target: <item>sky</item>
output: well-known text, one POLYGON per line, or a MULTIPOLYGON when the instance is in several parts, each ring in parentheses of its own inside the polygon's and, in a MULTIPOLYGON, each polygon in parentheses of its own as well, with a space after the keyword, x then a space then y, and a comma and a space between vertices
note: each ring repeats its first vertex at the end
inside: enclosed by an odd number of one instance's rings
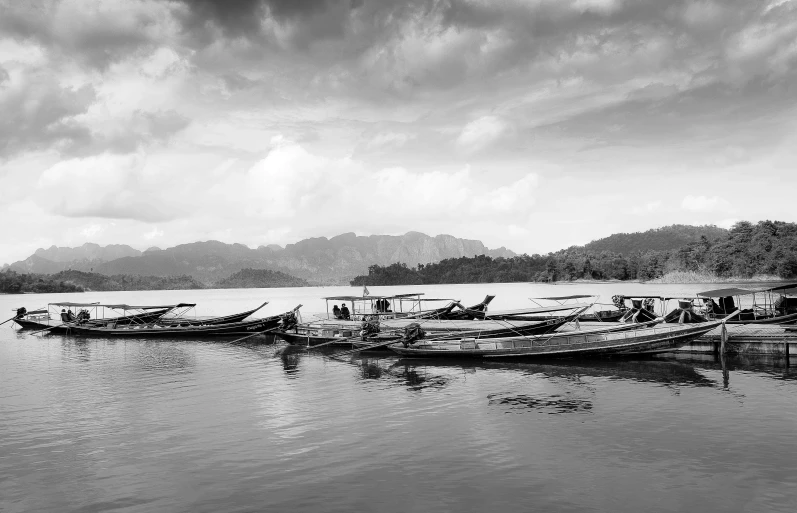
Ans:
POLYGON ((212 239, 254 247, 351 232, 361 235, 419 232, 482 240, 489 248, 505 246, 519 253, 546 253, 620 232, 639 231, 675 223, 730 227, 737 220, 797 220, 797 0, 746 1, 576 0, 25 0, 0 0, 0 215, 6 230, 0 241, 0 263, 24 259, 39 247, 123 243, 141 249, 212 239))

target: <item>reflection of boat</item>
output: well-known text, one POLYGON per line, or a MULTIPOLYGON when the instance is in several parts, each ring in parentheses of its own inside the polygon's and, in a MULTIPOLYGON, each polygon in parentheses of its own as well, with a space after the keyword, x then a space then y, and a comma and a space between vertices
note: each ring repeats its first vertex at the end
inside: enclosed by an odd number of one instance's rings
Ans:
POLYGON ((719 326, 723 321, 715 321, 697 324, 642 327, 646 325, 629 325, 638 329, 619 331, 615 328, 588 331, 560 333, 531 337, 512 337, 491 339, 483 341, 468 339, 438 341, 434 340, 418 340, 408 344, 389 344, 390 349, 402 355, 411 356, 458 358, 514 358, 548 356, 580 356, 603 355, 646 354, 671 351, 719 326))
POLYGON ((520 372, 530 374, 540 374, 550 377, 557 377, 577 381, 586 376, 647 382, 667 385, 718 386, 715 381, 705 377, 691 364, 678 361, 649 359, 638 360, 620 359, 576 360, 560 360, 508 361, 492 359, 470 360, 446 360, 415 358, 409 359, 399 358, 394 365, 398 368, 409 366, 423 368, 426 374, 433 374, 436 368, 460 368, 464 370, 505 370, 509 372, 520 372))

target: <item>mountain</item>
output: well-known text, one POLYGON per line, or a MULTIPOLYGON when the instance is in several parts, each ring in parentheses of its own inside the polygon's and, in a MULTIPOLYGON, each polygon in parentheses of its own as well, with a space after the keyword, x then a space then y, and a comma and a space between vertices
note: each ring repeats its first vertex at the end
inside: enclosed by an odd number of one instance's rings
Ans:
POLYGON ((127 245, 119 245, 111 244, 104 247, 93 243, 86 243, 79 247, 73 248, 52 246, 47 249, 38 248, 33 255, 55 262, 92 261, 105 262, 128 256, 139 256, 143 253, 127 245))
POLYGON ((195 242, 164 249, 152 248, 105 261, 98 256, 91 260, 86 255, 104 255, 100 252, 74 248, 75 261, 63 261, 71 248, 58 248, 38 251, 27 259, 10 265, 11 269, 19 272, 52 274, 64 270, 91 271, 109 276, 124 275, 147 276, 189 276, 207 285, 217 283, 244 269, 265 269, 284 273, 313 283, 328 284, 342 284, 363 273, 373 264, 386 265, 396 262, 401 262, 411 266, 466 256, 485 255, 496 257, 511 257, 516 254, 505 248, 490 250, 479 241, 458 238, 448 235, 428 236, 417 231, 398 236, 377 235, 363 236, 347 233, 328 239, 324 237, 306 239, 282 248, 276 245, 261 246, 254 250, 242 244, 229 244, 216 241, 195 242), (40 254, 51 256, 59 261, 50 260, 40 254))
POLYGON ((643 232, 614 234, 608 237, 585 244, 584 249, 595 252, 607 251, 624 255, 628 255, 634 252, 659 251, 666 251, 682 247, 694 242, 699 242, 704 235, 710 243, 727 236, 729 230, 710 225, 702 226, 672 225, 643 232))

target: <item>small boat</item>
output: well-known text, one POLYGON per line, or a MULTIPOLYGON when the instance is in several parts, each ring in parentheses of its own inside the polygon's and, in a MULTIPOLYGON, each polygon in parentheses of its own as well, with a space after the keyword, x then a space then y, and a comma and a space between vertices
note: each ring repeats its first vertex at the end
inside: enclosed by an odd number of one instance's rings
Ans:
POLYGON ((403 356, 454 358, 520 358, 546 356, 551 357, 646 354, 669 352, 707 333, 723 323, 723 321, 713 321, 698 324, 650 326, 645 323, 639 324, 620 324, 596 330, 576 332, 557 333, 532 337, 512 337, 491 339, 482 341, 466 338, 455 340, 418 340, 408 343, 395 343, 388 346, 393 351, 403 356))
POLYGON ((187 318, 180 315, 174 316, 163 316, 158 319, 157 324, 164 326, 189 326, 210 325, 234 323, 242 321, 267 305, 269 303, 264 301, 260 306, 248 311, 224 316, 203 318, 187 318))

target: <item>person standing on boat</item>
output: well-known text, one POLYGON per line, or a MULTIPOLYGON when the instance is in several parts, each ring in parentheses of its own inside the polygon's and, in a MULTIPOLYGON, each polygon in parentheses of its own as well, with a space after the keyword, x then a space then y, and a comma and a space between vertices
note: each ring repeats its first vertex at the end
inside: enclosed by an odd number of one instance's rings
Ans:
POLYGON ((333 307, 332 311, 335 319, 341 319, 342 317, 341 309, 335 304, 333 307))
POLYGON ((342 303, 341 309, 340 312, 343 320, 350 320, 350 312, 345 303, 342 303))

